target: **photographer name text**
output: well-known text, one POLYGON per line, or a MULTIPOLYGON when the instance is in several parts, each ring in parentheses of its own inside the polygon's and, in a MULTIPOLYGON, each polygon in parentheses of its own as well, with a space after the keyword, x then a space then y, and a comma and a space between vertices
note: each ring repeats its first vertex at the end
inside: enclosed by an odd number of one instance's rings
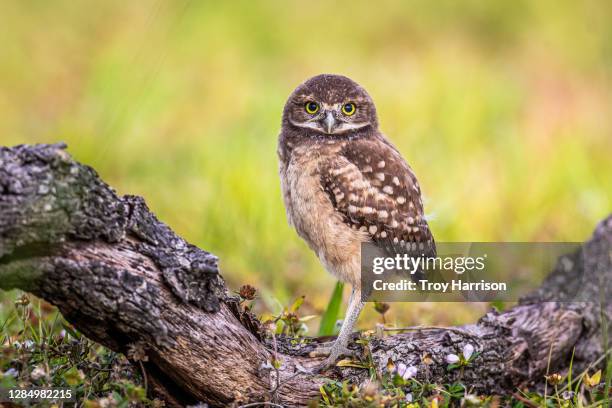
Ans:
POLYGON ((373 289, 377 291, 419 291, 428 292, 449 293, 457 291, 507 291, 507 284, 504 282, 489 282, 482 280, 479 282, 469 282, 456 279, 446 282, 433 282, 426 280, 413 281, 404 279, 397 282, 387 282, 383 280, 375 280, 373 283, 373 289))

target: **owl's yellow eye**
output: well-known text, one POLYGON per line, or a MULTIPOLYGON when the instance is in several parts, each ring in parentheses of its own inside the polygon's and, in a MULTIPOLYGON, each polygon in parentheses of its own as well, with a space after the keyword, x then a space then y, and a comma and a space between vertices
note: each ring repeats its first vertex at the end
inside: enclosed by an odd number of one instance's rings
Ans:
POLYGON ((350 116, 352 116, 356 111, 356 107, 354 103, 347 103, 342 106, 342 111, 345 115, 350 116))
POLYGON ((319 110, 319 105, 315 102, 310 101, 305 104, 305 108, 306 112, 310 114, 314 114, 318 112, 319 110))

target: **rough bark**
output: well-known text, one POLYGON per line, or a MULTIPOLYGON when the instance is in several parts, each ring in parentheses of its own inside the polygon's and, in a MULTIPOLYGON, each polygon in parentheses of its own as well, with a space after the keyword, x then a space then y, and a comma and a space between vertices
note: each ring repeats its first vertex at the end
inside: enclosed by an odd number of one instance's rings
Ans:
MULTIPOLYGON (((367 371, 353 368, 335 368, 321 375, 305 374, 299 367, 309 368, 320 361, 307 356, 318 340, 295 346, 287 338, 266 339, 256 319, 240 307, 237 298, 230 296, 217 267, 217 257, 184 241, 150 212, 143 199, 133 196, 119 196, 89 167, 74 161, 60 144, 0 148, 0 289, 23 288, 57 306, 66 318, 90 338, 120 353, 136 349, 147 354, 146 372, 158 395, 164 396, 172 407, 199 401, 218 406, 268 400, 289 406, 301 405, 319 397, 319 387, 331 378, 363 382, 367 377, 367 371), (275 358, 283 363, 279 370, 267 369, 265 363, 275 358)), ((611 290, 612 215, 598 225, 593 236, 578 252, 566 256, 543 284, 542 289, 504 313, 490 311, 475 324, 445 329, 426 329, 373 339, 369 345, 376 368, 382 372, 389 358, 418 366, 419 379, 448 384, 459 379, 474 392, 506 394, 523 385, 541 380, 550 359, 551 370, 565 370, 575 347, 574 368, 580 371, 603 354, 601 316, 612 319, 611 290), (572 303, 544 302, 547 293, 563 291, 580 281, 594 302, 572 303), (459 352, 467 342, 475 346, 478 358, 462 371, 446 371, 445 355, 459 352), (434 363, 425 365, 422 358, 427 354, 434 363)))

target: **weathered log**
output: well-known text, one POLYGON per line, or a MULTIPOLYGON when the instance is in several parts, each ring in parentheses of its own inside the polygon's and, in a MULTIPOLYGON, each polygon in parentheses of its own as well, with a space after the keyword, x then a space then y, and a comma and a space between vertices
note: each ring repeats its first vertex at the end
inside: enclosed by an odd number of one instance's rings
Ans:
MULTIPOLYGON (((55 304, 65 317, 88 337, 116 351, 147 355, 144 365, 151 384, 173 407, 201 401, 216 407, 258 401, 269 401, 296 407, 319 397, 319 387, 330 379, 349 379, 358 384, 366 380, 368 372, 355 368, 335 368, 317 376, 302 371, 321 361, 307 356, 317 341, 295 346, 285 338, 267 339, 255 318, 241 308, 236 297, 230 295, 217 267, 217 257, 184 241, 150 212, 143 199, 133 196, 119 196, 89 167, 76 162, 65 152, 65 145, 24 145, 0 149, 0 289, 21 288, 55 304), (270 369, 266 363, 275 359, 282 362, 280 369, 270 369)), ((574 349, 574 369, 581 370, 604 354, 601 318, 612 319, 611 295, 612 215, 598 225, 593 236, 577 253, 566 255, 539 291, 504 313, 491 311, 474 324, 449 329, 426 329, 372 339, 369 346, 377 369, 383 371, 388 359, 418 366, 418 378, 447 384, 458 379, 475 392, 504 395, 525 384, 541 381, 550 361, 551 370, 565 370, 574 349), (544 302, 547 293, 562 293, 582 275, 594 302, 574 303, 544 302), (474 345, 479 356, 463 371, 446 371, 445 355, 459 352, 466 343, 474 345), (422 358, 427 353, 433 363, 425 365, 422 358)))

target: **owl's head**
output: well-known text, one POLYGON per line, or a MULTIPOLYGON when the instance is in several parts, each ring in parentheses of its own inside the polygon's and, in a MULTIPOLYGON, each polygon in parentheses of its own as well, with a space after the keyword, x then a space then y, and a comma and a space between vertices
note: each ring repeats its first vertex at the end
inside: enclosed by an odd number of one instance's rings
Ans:
POLYGON ((341 135, 353 133, 368 128, 377 128, 377 119, 375 106, 369 94, 358 84, 345 76, 328 74, 322 74, 309 79, 296 88, 287 101, 283 113, 283 125, 307 129, 316 133, 326 135, 341 135))

